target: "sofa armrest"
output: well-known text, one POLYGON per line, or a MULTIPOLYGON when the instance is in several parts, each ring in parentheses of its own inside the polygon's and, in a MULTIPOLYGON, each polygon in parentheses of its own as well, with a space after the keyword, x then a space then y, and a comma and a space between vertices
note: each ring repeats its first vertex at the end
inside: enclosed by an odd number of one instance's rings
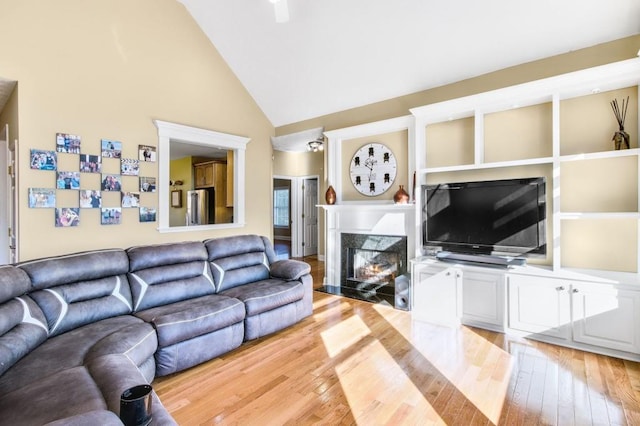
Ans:
POLYGON ((275 262, 270 265, 270 273, 271 277, 276 278, 283 279, 288 281, 297 280, 303 276, 309 274, 311 270, 310 265, 305 262, 289 259, 281 260, 275 262))

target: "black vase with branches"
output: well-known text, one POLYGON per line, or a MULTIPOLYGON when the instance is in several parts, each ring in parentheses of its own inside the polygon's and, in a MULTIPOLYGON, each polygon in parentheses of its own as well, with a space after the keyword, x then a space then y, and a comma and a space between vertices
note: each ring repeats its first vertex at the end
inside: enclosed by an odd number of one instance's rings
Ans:
POLYGON ((624 124, 626 117, 627 110, 629 105, 629 97, 627 97, 626 102, 623 98, 621 108, 619 105, 617 99, 611 100, 611 105, 615 116, 619 126, 619 130, 614 133, 612 140, 614 143, 615 149, 619 150, 624 148, 627 149, 631 148, 629 142, 630 138, 629 134, 624 130, 624 124))

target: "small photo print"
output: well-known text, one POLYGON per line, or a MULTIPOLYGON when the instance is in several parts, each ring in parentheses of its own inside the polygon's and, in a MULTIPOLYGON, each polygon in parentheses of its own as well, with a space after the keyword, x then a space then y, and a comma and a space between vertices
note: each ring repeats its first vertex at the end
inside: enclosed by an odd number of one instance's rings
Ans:
POLYGON ((103 191, 121 191, 121 176, 119 175, 106 174, 102 174, 101 189, 103 191))
POLYGON ((101 202, 101 192, 97 190, 79 190, 79 197, 80 201, 79 202, 80 208, 100 208, 102 203, 101 202))
POLYGON ((37 170, 56 170, 57 166, 57 155, 55 151, 49 151, 43 150, 31 149, 30 154, 30 168, 37 170))
POLYGON ((102 157, 109 158, 121 158, 122 144, 120 141, 117 141, 105 139, 101 139, 101 149, 102 157))
POLYGON ((80 154, 80 172, 87 173, 101 173, 101 157, 97 155, 80 154))
POLYGON ((139 178, 140 182, 140 191, 143 192, 155 192, 156 190, 156 178, 154 177, 141 177, 139 178))
POLYGON ((55 227, 73 227, 78 226, 80 222, 79 213, 79 208, 55 208, 55 227))
POLYGON ((139 212, 139 221, 142 222, 155 222, 156 220, 156 209, 154 208, 144 207, 140 207, 139 212))
POLYGON ((139 161, 148 162, 156 162, 156 148, 153 146, 143 145, 139 145, 139 161))
POLYGON ((80 154, 81 138, 80 136, 63 133, 56 133, 56 151, 62 153, 80 154))
POLYGON ((140 192, 121 192, 121 204, 123 208, 136 208, 140 206, 140 192))
POLYGON ((134 176, 138 176, 139 172, 139 161, 135 159, 121 159, 121 174, 124 175, 134 176))
POLYGON ((101 208, 101 225, 108 225, 121 224, 121 216, 122 214, 120 206, 115 208, 101 208))
POLYGON ((53 188, 29 188, 28 192, 29 208, 55 208, 56 200, 56 190, 53 188))
POLYGON ((80 189, 80 173, 76 171, 70 172, 57 171, 56 189, 69 189, 76 190, 80 189))

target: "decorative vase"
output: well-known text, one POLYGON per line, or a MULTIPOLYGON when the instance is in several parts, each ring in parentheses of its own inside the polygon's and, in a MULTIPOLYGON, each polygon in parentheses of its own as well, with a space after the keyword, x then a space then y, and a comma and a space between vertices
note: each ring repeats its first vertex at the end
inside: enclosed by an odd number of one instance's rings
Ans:
POLYGON ((629 143, 630 139, 630 135, 625 131, 623 126, 620 126, 618 131, 615 132, 612 141, 614 142, 614 146, 615 150, 627 149, 631 148, 629 143))
POLYGON ((325 194, 325 198, 327 205, 331 205, 335 204, 336 200, 336 193, 333 187, 330 185, 327 190, 325 194))
POLYGON ((407 204, 409 201, 409 195, 404 189, 404 185, 399 185, 399 189, 394 195, 393 199, 395 204, 407 204))

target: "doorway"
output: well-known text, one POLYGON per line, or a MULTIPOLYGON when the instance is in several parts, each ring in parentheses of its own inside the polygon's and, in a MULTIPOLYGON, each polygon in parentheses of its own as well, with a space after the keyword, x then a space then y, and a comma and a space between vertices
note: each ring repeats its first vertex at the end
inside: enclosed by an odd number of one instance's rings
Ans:
POLYGON ((9 141, 9 126, 5 125, 0 131, 0 200, 2 200, 0 210, 0 264, 17 263, 17 251, 15 201, 16 194, 15 189, 15 161, 14 154, 16 151, 16 147, 11 148, 9 141))
POLYGON ((274 246, 278 258, 301 257, 316 255, 318 251, 319 230, 318 223, 318 176, 293 177, 289 176, 274 176, 273 183, 273 224, 274 246))

